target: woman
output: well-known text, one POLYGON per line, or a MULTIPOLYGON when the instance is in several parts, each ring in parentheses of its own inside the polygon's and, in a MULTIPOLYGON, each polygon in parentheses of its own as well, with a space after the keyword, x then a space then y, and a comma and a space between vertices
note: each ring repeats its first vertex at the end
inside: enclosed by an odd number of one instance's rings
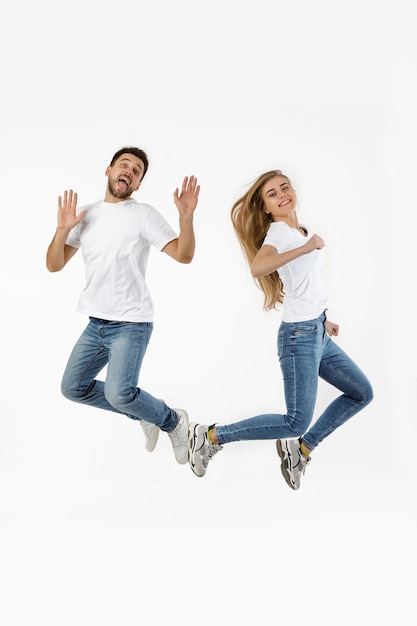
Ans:
POLYGON ((296 209, 297 197, 288 177, 278 169, 261 174, 245 194, 236 201, 231 212, 233 226, 257 284, 264 293, 264 310, 282 308, 282 320, 278 331, 277 346, 285 391, 286 413, 258 415, 233 424, 205 426, 194 422, 189 427, 189 463, 194 473, 200 477, 205 475, 209 460, 229 442, 244 440, 276 439, 276 447, 281 460, 281 471, 288 485, 295 490, 300 487, 300 480, 310 459, 310 454, 322 440, 366 406, 373 399, 373 390, 366 376, 350 358, 330 337, 338 335, 339 326, 328 320, 326 314, 326 299, 321 279, 324 256, 324 241, 317 233, 310 236, 306 228, 299 224, 296 209), (315 406, 319 377, 338 389, 341 393, 325 410, 310 428, 315 406))

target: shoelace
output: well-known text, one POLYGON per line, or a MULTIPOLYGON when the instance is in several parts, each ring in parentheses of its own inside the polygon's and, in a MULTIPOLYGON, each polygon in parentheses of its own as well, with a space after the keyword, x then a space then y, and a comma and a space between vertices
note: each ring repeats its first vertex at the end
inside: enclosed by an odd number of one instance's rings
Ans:
POLYGON ((148 422, 144 420, 141 420, 141 425, 143 430, 146 435, 150 434, 152 431, 156 426, 155 424, 148 422))
POLYGON ((209 442, 207 453, 208 460, 211 460, 216 453, 223 448, 222 447, 220 444, 216 444, 211 442, 209 442))
POLYGON ((181 426, 180 421, 173 431, 169 433, 169 435, 171 439, 173 444, 176 445, 180 446, 184 445, 187 440, 187 438, 183 436, 181 436, 181 426))

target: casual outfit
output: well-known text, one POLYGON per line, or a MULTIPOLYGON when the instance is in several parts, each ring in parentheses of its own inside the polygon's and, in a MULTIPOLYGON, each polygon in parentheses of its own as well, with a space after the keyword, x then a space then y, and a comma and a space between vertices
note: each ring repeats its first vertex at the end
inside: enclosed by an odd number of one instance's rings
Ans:
MULTIPOLYGON (((327 304, 321 277, 325 251, 321 249, 301 256, 280 268, 279 273, 285 289, 282 318, 277 337, 277 350, 283 377, 287 414, 262 414, 228 425, 216 425, 216 433, 220 446, 234 441, 272 439, 282 440, 295 439, 291 444, 284 441, 276 446, 282 461, 282 472, 288 483, 293 489, 298 489, 300 476, 304 471, 309 459, 298 459, 301 436, 305 446, 312 450, 326 437, 372 401, 373 393, 370 383, 364 374, 350 358, 325 332, 326 310, 327 304), (335 387, 343 393, 331 403, 313 425, 309 428, 315 408, 319 377, 335 387)), ((272 222, 263 244, 274 246, 280 253, 299 247, 305 243, 305 237, 296 229, 283 222, 272 222)), ((193 422, 190 426, 190 445, 189 462, 197 476, 204 476, 206 463, 201 460, 204 444, 199 452, 202 441, 202 434, 193 422)), ((206 447, 211 447, 209 438, 206 447)))
POLYGON ((125 415, 132 419, 141 420, 146 439, 146 448, 151 451, 155 447, 160 429, 170 434, 176 458, 181 465, 187 462, 187 449, 188 415, 181 409, 173 409, 137 386, 141 366, 153 329, 153 302, 145 280, 146 268, 151 246, 161 250, 171 241, 177 238, 177 234, 155 208, 132 199, 115 203, 101 201, 79 209, 88 211, 80 222, 69 234, 66 243, 70 246, 81 249, 85 266, 86 285, 80 296, 77 311, 89 316, 89 323, 74 346, 64 373, 61 387, 63 395, 68 399, 125 415), (107 365, 106 381, 97 380, 96 376, 107 365))

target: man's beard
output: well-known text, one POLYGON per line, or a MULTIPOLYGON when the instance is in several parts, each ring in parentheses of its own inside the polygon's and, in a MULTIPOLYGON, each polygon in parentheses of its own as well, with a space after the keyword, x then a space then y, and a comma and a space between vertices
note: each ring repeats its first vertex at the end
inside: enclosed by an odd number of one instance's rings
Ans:
POLYGON ((108 189, 111 195, 116 198, 121 199, 125 199, 130 198, 132 191, 130 188, 130 185, 128 185, 125 191, 120 191, 115 189, 115 184, 117 183, 117 179, 110 179, 109 177, 108 184, 108 189))

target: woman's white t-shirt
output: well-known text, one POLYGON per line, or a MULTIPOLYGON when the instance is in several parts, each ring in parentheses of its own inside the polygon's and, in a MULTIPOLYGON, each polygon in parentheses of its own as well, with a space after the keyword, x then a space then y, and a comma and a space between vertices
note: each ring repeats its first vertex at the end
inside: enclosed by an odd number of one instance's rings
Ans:
MULTIPOLYGON (((324 250, 320 249, 303 255, 281 267, 277 270, 284 286, 285 293, 283 305, 282 321, 287 322, 305 321, 319 317, 326 308, 326 297, 322 280, 322 275, 324 259, 324 250)), ((270 226, 263 244, 273 246, 280 254, 304 245, 307 239, 295 228, 289 226, 283 222, 273 222, 270 226)))
POLYGON ((161 214, 152 206, 130 199, 121 202, 113 203, 102 201, 80 208, 79 212, 86 210, 86 214, 77 226, 70 231, 66 243, 70 246, 81 249, 85 266, 86 285, 80 296, 77 311, 90 316, 108 320, 135 322, 153 322, 153 302, 145 280, 146 267, 151 246, 161 250, 178 236, 161 214))

